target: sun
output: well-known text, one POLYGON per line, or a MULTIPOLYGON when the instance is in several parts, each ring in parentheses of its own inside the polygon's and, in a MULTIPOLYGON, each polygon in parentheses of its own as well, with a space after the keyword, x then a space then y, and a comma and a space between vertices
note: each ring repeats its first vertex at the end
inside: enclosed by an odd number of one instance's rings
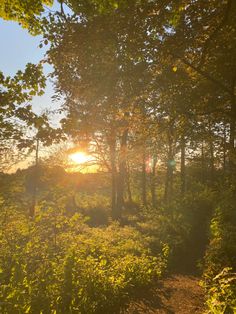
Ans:
POLYGON ((95 173, 98 171, 99 167, 94 156, 82 151, 78 151, 67 155, 69 156, 68 157, 68 161, 69 161, 68 165, 66 169, 67 172, 72 172, 91 173, 95 173))
POLYGON ((88 162, 91 161, 91 156, 90 156, 83 152, 78 152, 71 154, 69 157, 74 163, 79 164, 83 164, 88 162))

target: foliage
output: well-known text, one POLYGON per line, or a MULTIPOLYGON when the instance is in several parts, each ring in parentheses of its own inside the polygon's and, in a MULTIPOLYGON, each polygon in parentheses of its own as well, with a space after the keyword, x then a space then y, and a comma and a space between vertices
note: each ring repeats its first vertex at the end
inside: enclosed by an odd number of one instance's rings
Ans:
POLYGON ((43 69, 41 64, 37 65, 27 64, 26 68, 24 72, 18 71, 13 78, 9 77, 10 76, 5 77, 1 71, 0 74, 0 89, 1 107, 0 124, 2 132, 1 135, 0 140, 8 139, 12 138, 16 140, 20 139, 21 129, 17 123, 18 122, 25 122, 29 124, 29 125, 33 125, 34 123, 35 114, 32 113, 31 106, 29 103, 34 95, 42 95, 45 87, 45 78, 43 74, 43 69))
POLYGON ((138 228, 145 234, 151 237, 152 243, 151 241, 153 251, 157 253, 160 249, 160 246, 162 242, 168 243, 171 253, 179 247, 183 245, 184 238, 186 238, 189 232, 189 226, 184 219, 181 213, 176 212, 168 213, 165 208, 154 209, 150 208, 145 208, 141 213, 141 217, 138 223, 138 228))
MULTIPOLYGON (((36 129, 37 137, 45 144, 52 143, 52 136, 57 137, 58 135, 49 125, 46 115, 37 116, 32 110, 31 102, 34 96, 40 96, 44 93, 44 89, 46 85, 46 79, 43 73, 42 62, 37 65, 28 63, 24 71, 18 70, 14 77, 6 76, 0 71, 0 99, 1 103, 0 118, 0 126, 1 130, 0 139, 1 146, 0 151, 0 161, 1 163, 0 170, 6 170, 9 163, 13 164, 28 153, 27 149, 31 150, 35 149, 35 139, 30 133, 33 127, 36 129), (19 153, 18 149, 22 151, 19 153)), ((18 21, 23 27, 27 28, 33 34, 38 34, 41 27, 41 23, 37 17, 44 11, 44 5, 51 5, 53 1, 49 0, 42 1, 40 0, 35 1, 3 0, 0 3, 0 18, 8 20, 18 21)))
POLYGON ((14 77, 4 76, 2 72, 0 72, 0 97, 1 101, 0 122, 0 126, 1 130, 0 139, 1 146, 0 151, 1 170, 6 170, 7 166, 16 163, 23 154, 24 158, 28 152, 36 149, 36 139, 41 141, 45 145, 50 145, 59 138, 60 133, 59 130, 55 130, 50 126, 49 117, 45 114, 37 115, 33 112, 31 102, 34 96, 43 94, 46 82, 46 79, 43 73, 43 69, 42 64, 35 65, 30 63, 26 65, 25 71, 18 71, 14 77))
POLYGON ((2 18, 6 20, 11 20, 19 22, 22 27, 27 28, 32 32, 36 34, 39 30, 39 22, 36 15, 40 15, 44 10, 44 5, 52 5, 53 1, 54 0, 39 0, 35 1, 27 0, 22 1, 18 0, 1 0, 0 5, 0 18, 2 18))
POLYGON ((204 279, 207 295, 207 304, 210 310, 214 313, 227 313, 227 311, 235 311, 235 300, 236 294, 235 287, 235 270, 236 242, 236 226, 235 197, 235 192, 232 186, 226 189, 216 208, 215 213, 211 221, 211 233, 210 242, 205 256, 204 279))
POLYGON ((71 0, 60 1, 60 11, 52 12, 39 22, 37 16, 50 1, 4 1, 0 5, 0 17, 19 21, 32 32, 43 31, 44 39, 40 46, 50 44, 46 60, 53 65, 56 91, 55 99, 62 98, 64 103, 62 109, 65 115, 61 121, 63 132, 80 147, 95 154, 111 179, 110 184, 100 185, 99 174, 89 177, 89 181, 76 174, 67 175, 61 168, 45 167, 38 161, 39 142, 50 146, 59 135, 50 128, 47 114, 38 117, 34 115, 28 102, 45 87, 45 79, 42 74, 42 67, 29 64, 24 72, 20 71, 12 79, 0 73, 0 114, 1 140, 0 158, 16 147, 23 149, 27 147, 36 148, 36 166, 11 176, 1 175, 0 180, 3 186, 0 192, 0 247, 2 254, 0 258, 1 273, 0 308, 3 313, 112 313, 138 288, 147 286, 162 274, 165 268, 194 273, 196 264, 199 260, 203 267, 208 307, 212 313, 228 313, 235 310, 235 258, 236 254, 235 163, 236 110, 235 97, 235 19, 236 1, 198 0, 161 1, 71 0), (26 213, 31 202, 36 210, 35 220, 29 219, 26 213), (27 141, 24 132, 25 127, 37 134, 27 141), (110 223, 110 216, 120 223, 110 223), (70 10, 65 15, 64 3, 70 10), (223 182, 224 192, 219 183, 223 182))
POLYGON ((159 278, 166 266, 167 253, 165 249, 156 257, 150 255, 149 240, 132 227, 120 227, 117 223, 105 228, 91 228, 85 225, 80 215, 76 214, 70 217, 53 208, 49 208, 45 211, 40 213, 33 222, 28 221, 24 214, 15 212, 3 219, 0 238, 1 254, 0 264, 1 272, 1 297, 0 301, 1 313, 16 313, 20 312, 29 313, 84 313, 102 313, 112 311, 121 305, 130 293, 139 287, 148 286, 155 278, 159 278))
POLYGON ((236 245, 236 217, 234 197, 234 189, 228 188, 221 197, 217 207, 216 206, 215 212, 210 225, 211 230, 210 243, 206 255, 205 260, 206 264, 205 268, 207 275, 211 274, 213 276, 220 272, 223 267, 235 267, 236 245))
POLYGON ((204 286, 207 290, 207 305, 209 309, 209 313, 219 314, 224 313, 235 313, 236 309, 236 273, 232 271, 232 268, 228 267, 222 270, 218 275, 214 277, 209 284, 204 286))

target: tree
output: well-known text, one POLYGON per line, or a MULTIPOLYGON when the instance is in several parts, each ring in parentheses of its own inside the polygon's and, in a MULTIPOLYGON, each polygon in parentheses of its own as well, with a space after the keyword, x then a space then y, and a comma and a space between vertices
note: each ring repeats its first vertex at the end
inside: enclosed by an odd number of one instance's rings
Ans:
POLYGON ((44 5, 52 5, 53 0, 35 0, 37 1, 26 0, 22 1, 18 0, 2 0, 0 4, 0 18, 3 18, 5 20, 10 20, 17 21, 23 28, 27 28, 30 32, 34 33, 38 33, 40 29, 40 25, 38 16, 43 13, 44 9, 44 5))
MULTIPOLYGON (((30 102, 35 95, 42 95, 47 80, 43 74, 43 68, 41 63, 37 65, 28 63, 24 71, 18 71, 14 77, 5 76, 0 71, 0 100, 1 104, 0 117, 0 126, 1 130, 0 137, 0 142, 1 146, 0 151, 1 169, 5 170, 5 162, 9 163, 9 151, 10 157, 14 163, 14 155, 13 151, 27 149, 31 151, 33 148, 33 141, 29 134, 33 127, 37 128, 39 133, 45 132, 42 127, 48 124, 46 116, 40 117, 33 113, 30 102)), ((43 4, 49 5, 54 2, 49 0, 41 1, 16 1, 3 0, 0 4, 0 18, 7 20, 11 20, 19 22, 22 27, 28 28, 31 33, 37 34, 41 26, 39 22, 38 17, 44 10, 43 4)), ((44 137, 44 144, 51 140, 44 137)), ((48 132, 52 129, 48 128, 48 132)))
POLYGON ((176 8, 173 4, 170 8, 170 12, 169 26, 171 30, 166 35, 164 51, 170 55, 175 63, 194 72, 199 80, 203 80, 207 85, 207 89, 201 90, 209 100, 214 94, 216 107, 211 100, 205 110, 206 114, 212 112, 221 113, 222 119, 227 122, 230 128, 229 149, 228 153, 230 161, 231 167, 235 168, 235 127, 236 111, 235 96, 236 66, 235 61, 236 33, 235 22, 236 6, 235 1, 228 0, 219 2, 214 0, 207 1, 198 0, 178 3, 176 8))
MULTIPOLYGON (((65 97, 65 107, 68 113, 67 119, 63 120, 64 126, 76 135, 88 133, 91 140, 97 133, 105 138, 110 149, 110 169, 112 169, 113 203, 119 206, 118 212, 120 217, 122 204, 128 152, 130 139, 135 133, 133 128, 135 124, 140 126, 143 122, 143 116, 137 124, 137 108, 144 111, 150 118, 149 123, 154 124, 154 128, 161 130, 163 145, 166 154, 162 161, 166 164, 166 198, 171 197, 174 178, 174 169, 176 161, 181 161, 181 190, 184 195, 186 183, 186 153, 189 148, 195 149, 196 156, 201 149, 201 139, 204 127, 211 124, 211 129, 217 129, 217 125, 224 123, 230 134, 228 158, 233 162, 234 114, 232 115, 234 93, 231 89, 235 64, 232 57, 234 49, 234 40, 228 36, 227 30, 233 28, 233 14, 235 7, 231 1, 216 4, 215 0, 207 2, 201 0, 149 2, 143 1, 92 1, 64 1, 72 10, 72 15, 65 15, 62 11, 50 16, 48 25, 44 27, 45 39, 51 41, 51 47, 48 54, 48 59, 55 67, 55 75, 58 94, 65 97), (221 47, 221 39, 227 48, 221 47)), ((207 136, 214 137, 209 141, 211 169, 213 170, 213 161, 215 153, 214 143, 215 133, 209 131, 207 136)), ((143 183, 146 179, 144 166, 143 167, 143 183)))
POLYGON ((65 106, 68 112, 68 119, 63 119, 63 123, 71 133, 76 134, 86 132, 90 137, 102 133, 110 149, 110 167, 112 174, 113 198, 113 216, 117 218, 121 217, 121 210, 124 205, 124 189, 126 173, 127 145, 132 122, 132 116, 134 109, 134 98, 142 91, 149 79, 148 74, 148 64, 142 57, 142 51, 133 49, 136 44, 141 44, 141 36, 135 37, 129 23, 134 18, 137 23, 141 20, 129 13, 131 9, 135 8, 135 3, 130 4, 130 10, 125 7, 121 13, 125 15, 116 14, 115 7, 106 15, 93 16, 93 9, 83 3, 77 5, 72 1, 70 7, 74 7, 74 15, 65 17, 62 13, 50 17, 50 22, 46 31, 46 39, 51 40, 51 48, 48 54, 49 61, 53 63, 55 70, 54 74, 57 80, 57 89, 60 94, 64 95, 66 99, 65 106), (135 44, 130 42, 126 34, 130 34, 131 38, 136 38, 135 44), (84 16, 80 16, 82 11, 84 16))
POLYGON ((42 64, 36 65, 28 64, 24 72, 18 71, 13 78, 4 76, 2 72, 0 72, 0 99, 1 103, 0 122, 1 133, 0 134, 0 141, 1 145, 0 154, 1 162, 3 163, 4 156, 7 149, 13 145, 17 148, 23 149, 29 147, 30 142, 25 133, 25 127, 33 128, 37 120, 37 116, 32 112, 32 108, 29 103, 34 95, 42 95, 45 84, 45 78, 42 72, 42 64))

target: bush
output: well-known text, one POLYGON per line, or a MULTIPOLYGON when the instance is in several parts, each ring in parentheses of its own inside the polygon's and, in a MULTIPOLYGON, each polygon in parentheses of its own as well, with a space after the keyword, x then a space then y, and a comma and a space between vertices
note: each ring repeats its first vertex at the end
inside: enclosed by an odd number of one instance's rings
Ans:
POLYGON ((141 213, 141 217, 138 223, 138 227, 141 232, 151 237, 153 241, 151 246, 156 254, 160 251, 160 242, 168 243, 170 250, 169 265, 169 269, 176 271, 193 273, 200 272, 197 268, 199 263, 203 260, 205 250, 207 245, 208 237, 209 223, 214 204, 213 200, 215 195, 211 190, 199 185, 197 191, 188 191, 182 199, 177 198, 172 200, 169 204, 163 204, 163 207, 155 208, 144 208, 141 213))
POLYGON ((36 217, 34 222, 30 222, 23 216, 10 216, 4 225, 0 235, 0 248, 1 252, 0 263, 0 278, 1 282, 0 293, 0 313, 22 313, 104 313, 115 312, 131 293, 137 288, 149 285, 155 278, 159 278, 166 266, 168 251, 163 245, 163 251, 156 257, 152 256, 149 248, 150 239, 144 236, 133 227, 121 227, 117 224, 113 224, 108 227, 100 228, 91 228, 85 224, 81 216, 77 214, 70 217, 53 208, 48 208, 36 217))
POLYGON ((236 273, 232 272, 232 268, 227 267, 229 268, 225 268, 216 276, 213 279, 209 278, 210 279, 208 283, 203 284, 207 290, 207 305, 210 313, 219 314, 226 313, 236 313, 236 273))
POLYGON ((211 222, 210 229, 211 233, 210 238, 210 243, 206 252, 205 258, 204 279, 204 284, 206 288, 207 298, 207 304, 211 313, 234 313, 235 309, 236 291, 235 287, 236 285, 235 277, 236 265, 236 219, 235 196, 233 189, 230 189, 225 191, 221 200, 218 204, 211 222))

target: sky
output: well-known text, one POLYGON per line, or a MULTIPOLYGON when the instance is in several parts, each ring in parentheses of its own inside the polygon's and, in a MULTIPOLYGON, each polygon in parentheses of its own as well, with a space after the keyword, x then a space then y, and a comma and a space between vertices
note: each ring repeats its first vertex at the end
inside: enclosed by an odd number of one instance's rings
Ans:
MULTIPOLYGON (((7 21, 0 19, 0 71, 2 71, 5 76, 9 75, 12 76, 19 70, 23 70, 28 62, 37 63, 42 60, 44 56, 46 51, 46 47, 39 48, 40 41, 42 40, 42 36, 33 36, 29 34, 27 30, 18 25, 17 22, 7 21)), ((36 113, 40 113, 43 109, 48 108, 55 108, 59 106, 58 104, 52 103, 51 98, 53 94, 53 85, 48 78, 47 82, 47 86, 44 95, 40 97, 35 96, 32 103, 33 109, 36 113)), ((47 76, 52 70, 52 67, 48 65, 44 65, 44 72, 47 76)), ((54 5, 53 9, 57 8, 54 5)))
MULTIPOLYGON (((6 76, 14 76, 18 70, 24 70, 27 63, 34 63, 36 64, 43 59, 46 51, 46 47, 39 48, 40 41, 42 40, 42 36, 33 36, 25 29, 19 26, 17 22, 7 21, 0 19, 0 71, 6 76)), ((52 102, 51 98, 53 95, 53 85, 48 78, 44 96, 37 97, 39 96, 34 97, 32 104, 34 112, 40 114, 45 109, 55 109, 59 107, 59 103, 52 102)), ((52 125, 57 126, 60 119, 60 115, 55 115, 51 120, 52 125)), ((51 66, 44 64, 44 74, 47 75, 54 69, 51 66)), ((28 164, 28 160, 23 161, 25 162, 17 164, 17 168, 25 168, 28 164)), ((54 5, 52 9, 55 10, 58 5, 54 5)), ((15 172, 15 169, 11 170, 15 172)))

